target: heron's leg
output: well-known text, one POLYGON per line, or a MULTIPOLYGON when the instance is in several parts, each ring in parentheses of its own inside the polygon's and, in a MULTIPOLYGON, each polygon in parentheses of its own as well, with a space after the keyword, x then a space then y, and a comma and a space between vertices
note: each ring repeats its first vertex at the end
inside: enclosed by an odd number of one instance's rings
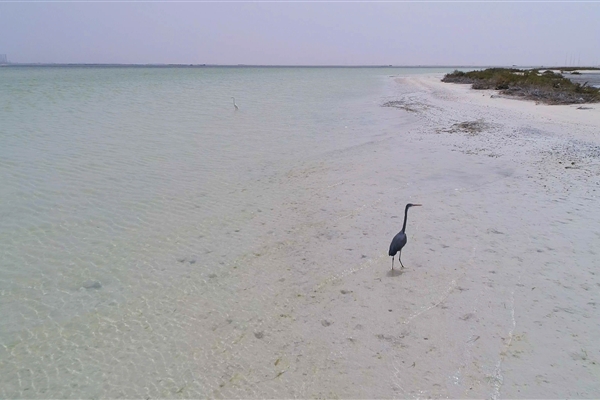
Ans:
POLYGON ((399 251, 399 261, 402 267, 403 270, 405 268, 401 261, 401 251, 399 251))
POLYGON ((392 256, 392 271, 394 268, 393 269, 394 262, 394 256, 392 256))

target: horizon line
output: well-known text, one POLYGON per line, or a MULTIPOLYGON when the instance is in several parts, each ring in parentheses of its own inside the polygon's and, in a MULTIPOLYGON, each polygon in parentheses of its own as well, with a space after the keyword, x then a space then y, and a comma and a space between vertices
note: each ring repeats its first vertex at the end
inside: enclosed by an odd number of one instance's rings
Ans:
POLYGON ((398 64, 220 64, 198 63, 75 63, 55 62, 51 63, 45 62, 9 62, 1 65, 6 66, 113 66, 146 67, 286 67, 341 68, 408 68, 441 68, 464 67, 474 68, 483 67, 530 67, 534 66, 545 67, 582 68, 589 67, 595 67, 592 65, 567 66, 561 65, 529 65, 507 64, 503 65, 495 64, 408 64, 404 65, 398 64))

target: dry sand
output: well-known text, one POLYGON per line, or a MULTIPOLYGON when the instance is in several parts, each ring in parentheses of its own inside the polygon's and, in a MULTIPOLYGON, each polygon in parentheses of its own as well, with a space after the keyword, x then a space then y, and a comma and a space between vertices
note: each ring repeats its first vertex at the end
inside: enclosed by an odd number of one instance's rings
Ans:
POLYGON ((231 356, 231 366, 213 397, 449 398, 600 398, 600 201, 600 106, 546 106, 524 101, 492 97, 493 91, 472 91, 467 85, 441 84, 439 75, 397 78, 398 92, 389 99, 401 110, 390 109, 400 121, 410 114, 412 122, 383 133, 380 140, 333 154, 329 159, 290 173, 281 188, 294 194, 279 212, 285 221, 264 250, 241 262, 249 273, 240 288, 239 276, 222 277, 221 284, 235 286, 236 305, 243 309, 260 310, 260 318, 240 324, 233 308, 229 319, 239 326, 222 331, 239 341, 222 351, 231 356), (401 226, 405 203, 419 202, 425 206, 411 209, 407 228, 408 244, 403 253, 404 271, 391 274, 387 246, 401 226))

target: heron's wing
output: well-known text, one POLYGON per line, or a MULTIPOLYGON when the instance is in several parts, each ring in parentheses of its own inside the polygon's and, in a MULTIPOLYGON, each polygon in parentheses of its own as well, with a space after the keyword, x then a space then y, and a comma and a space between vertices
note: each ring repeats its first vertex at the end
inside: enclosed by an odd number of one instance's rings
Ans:
POLYGON ((395 255, 398 251, 402 249, 402 247, 406 244, 407 240, 405 233, 401 232, 399 232, 393 239, 390 245, 389 254, 391 256, 395 255))

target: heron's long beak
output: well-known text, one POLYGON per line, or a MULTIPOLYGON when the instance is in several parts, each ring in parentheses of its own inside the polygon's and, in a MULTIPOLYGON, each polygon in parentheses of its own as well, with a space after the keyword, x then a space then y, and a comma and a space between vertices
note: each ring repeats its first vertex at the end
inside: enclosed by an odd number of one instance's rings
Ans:
POLYGON ((412 204, 412 206, 422 206, 422 204, 412 204))

